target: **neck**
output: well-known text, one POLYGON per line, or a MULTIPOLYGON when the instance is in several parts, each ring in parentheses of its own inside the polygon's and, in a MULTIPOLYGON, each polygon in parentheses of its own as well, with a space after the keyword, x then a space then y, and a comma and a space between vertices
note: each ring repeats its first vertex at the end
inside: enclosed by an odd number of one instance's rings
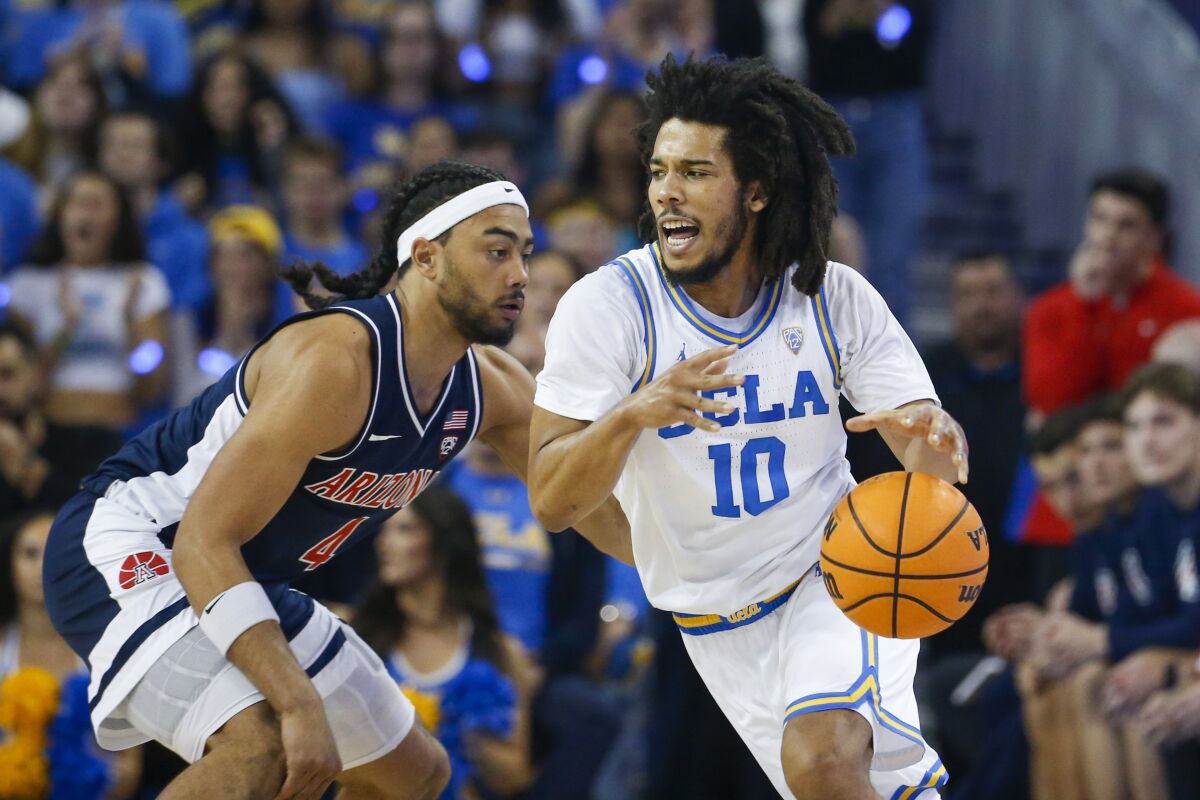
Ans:
POLYGON ((436 577, 430 576, 418 580, 397 589, 396 596, 397 606, 405 615, 410 626, 422 628, 439 628, 447 622, 447 616, 445 612, 445 585, 436 577))
POLYGON ((1195 507, 1200 499, 1200 462, 1185 472, 1182 476, 1163 487, 1166 494, 1173 505, 1180 509, 1185 510, 1195 507))
POLYGON ((1147 256, 1133 268, 1123 272, 1119 272, 1114 281, 1112 292, 1112 297, 1120 303, 1127 301, 1130 295, 1143 283, 1149 278, 1153 270, 1156 260, 1156 256, 1147 256))
POLYGON ((51 622, 49 614, 45 606, 39 603, 21 603, 17 615, 17 622, 24 637, 58 636, 51 622))
POLYGON ((439 389, 452 368, 464 355, 471 344, 457 329, 437 299, 435 287, 410 268, 400 280, 395 293, 402 313, 404 364, 414 395, 439 389))
POLYGON ((425 82, 417 80, 395 80, 389 83, 384 93, 385 104, 391 108, 402 109, 413 109, 423 107, 429 102, 430 96, 428 86, 425 82))

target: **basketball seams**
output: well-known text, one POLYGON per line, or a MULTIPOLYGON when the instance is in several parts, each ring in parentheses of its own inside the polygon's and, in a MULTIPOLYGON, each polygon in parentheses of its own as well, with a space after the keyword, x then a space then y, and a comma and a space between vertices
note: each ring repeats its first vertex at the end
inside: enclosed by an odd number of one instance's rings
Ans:
POLYGON ((898 633, 898 616, 902 559, 903 559, 903 541, 907 504, 913 474, 910 472, 905 475, 905 483, 902 497, 898 523, 893 595, 892 608, 892 638, 896 638, 898 633))
POLYGON ((894 603, 900 599, 908 600, 922 607, 935 617, 947 623, 954 623, 958 619, 945 616, 919 597, 903 593, 891 593, 885 592, 870 595, 860 599, 842 609, 844 613, 851 612, 873 600, 892 598, 894 603))
POLYGON ((970 502, 964 498, 964 502, 958 513, 946 527, 927 545, 911 553, 901 554, 899 558, 910 558, 922 555, 932 549, 948 535, 965 515, 970 508, 970 502))
MULTIPOLYGON (((900 575, 901 580, 923 580, 954 579, 973 576, 989 569, 986 563, 978 567, 965 572, 937 574, 916 574, 904 573, 900 575)), ((894 573, 858 567, 843 563, 825 554, 824 560, 837 567, 847 571, 875 577, 894 578, 894 573)))
POLYGON ((853 492, 846 495, 846 500, 853 520, 867 543, 878 552, 890 558, 897 557, 897 552, 888 551, 875 542, 859 518, 853 502, 853 492))

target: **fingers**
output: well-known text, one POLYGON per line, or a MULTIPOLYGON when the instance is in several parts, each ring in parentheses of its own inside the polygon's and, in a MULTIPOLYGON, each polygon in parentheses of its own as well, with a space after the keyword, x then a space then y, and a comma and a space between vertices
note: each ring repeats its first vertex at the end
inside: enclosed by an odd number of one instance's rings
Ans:
POLYGON ((284 785, 276 796, 275 800, 319 800, 336 778, 336 774, 325 776, 325 771, 314 765, 308 768, 293 769, 289 767, 284 785))

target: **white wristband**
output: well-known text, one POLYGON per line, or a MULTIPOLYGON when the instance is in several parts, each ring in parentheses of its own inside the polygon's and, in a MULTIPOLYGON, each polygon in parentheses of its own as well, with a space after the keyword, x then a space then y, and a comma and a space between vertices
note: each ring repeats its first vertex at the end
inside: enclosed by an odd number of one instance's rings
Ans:
POLYGON ((217 595, 208 605, 200 616, 199 624, 203 632, 217 647, 224 656, 236 639, 249 628, 261 622, 269 620, 279 621, 279 617, 261 585, 254 581, 247 581, 236 585, 217 595))

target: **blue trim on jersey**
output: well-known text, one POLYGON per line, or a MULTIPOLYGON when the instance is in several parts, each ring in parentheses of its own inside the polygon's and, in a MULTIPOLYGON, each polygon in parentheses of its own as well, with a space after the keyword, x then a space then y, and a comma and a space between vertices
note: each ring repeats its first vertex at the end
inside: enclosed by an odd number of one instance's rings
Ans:
POLYGON ((879 723, 885 728, 927 749, 919 729, 908 724, 883 708, 878 670, 878 637, 860 630, 860 644, 862 652, 862 670, 859 677, 846 692, 808 695, 789 703, 785 711, 784 725, 801 714, 834 709, 853 709, 869 701, 871 710, 879 723))
POLYGON ((89 709, 93 711, 100 702, 109 684, 129 659, 146 639, 189 607, 188 598, 185 596, 162 609, 139 626, 123 643, 117 652, 111 664, 99 682, 96 694, 89 703, 89 709))
POLYGON ((912 800, 929 789, 939 789, 948 782, 949 775, 939 757, 918 782, 911 786, 899 786, 888 800, 912 800))
POLYGON ((310 678, 315 677, 340 651, 346 643, 346 637, 344 632, 340 627, 331 638, 323 650, 313 662, 309 666, 306 670, 306 675, 310 678))
POLYGON ((698 636, 742 627, 766 616, 787 602, 799 584, 799 580, 779 593, 760 603, 755 603, 728 616, 673 613, 673 619, 683 634, 698 636))
POLYGON ((810 298, 818 331, 831 371, 835 389, 841 390, 843 382, 840 349, 832 323, 824 287, 822 284, 817 295, 810 298))
POLYGON ((686 293, 666 278, 666 272, 662 265, 657 243, 648 246, 662 286, 676 309, 692 327, 721 344, 736 344, 741 348, 746 347, 756 339, 768 328, 778 309, 783 294, 784 280, 779 276, 768 289, 769 296, 756 318, 742 334, 726 330, 708 321, 696 311, 686 293))
POLYGON ((643 340, 646 357, 646 365, 641 376, 632 388, 631 393, 638 390, 652 379, 654 373, 656 357, 656 336, 654 328, 653 317, 647 290, 644 283, 627 257, 623 256, 616 261, 610 263, 624 272, 629 281, 637 303, 642 316, 644 333, 643 340))

